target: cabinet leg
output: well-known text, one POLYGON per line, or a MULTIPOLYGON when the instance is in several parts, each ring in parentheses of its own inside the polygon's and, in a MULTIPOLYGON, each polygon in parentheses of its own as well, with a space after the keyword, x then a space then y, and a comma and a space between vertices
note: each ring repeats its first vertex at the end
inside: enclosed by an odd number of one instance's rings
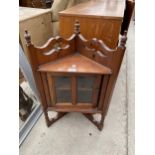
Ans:
POLYGON ((92 122, 100 131, 102 131, 104 124, 104 118, 103 114, 101 114, 101 118, 100 122, 96 121, 93 116, 92 114, 83 114, 86 118, 92 122))
POLYGON ((54 123, 61 118, 66 114, 68 113, 62 113, 58 112, 57 114, 58 115, 51 119, 50 119, 48 115, 48 112, 46 111, 45 110, 44 114, 46 122, 46 125, 49 127, 54 123))
MULTIPOLYGON (((101 120, 100 121, 96 121, 93 116, 93 114, 83 114, 86 118, 92 122, 100 131, 102 131, 104 124, 104 116, 105 115, 101 114, 101 120)), ((45 121, 46 119, 46 125, 49 127, 54 123, 61 118, 66 114, 68 113, 59 112, 56 114, 58 115, 51 119, 50 119, 48 115, 48 112, 46 111, 44 111, 45 121)))

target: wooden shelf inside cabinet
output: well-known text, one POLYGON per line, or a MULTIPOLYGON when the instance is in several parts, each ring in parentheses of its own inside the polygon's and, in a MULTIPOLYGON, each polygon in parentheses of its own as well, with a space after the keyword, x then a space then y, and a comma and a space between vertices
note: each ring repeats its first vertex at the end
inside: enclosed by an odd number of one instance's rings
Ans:
POLYGON ((28 54, 30 62, 38 90, 40 95, 40 99, 42 104, 47 125, 48 127, 55 122, 67 113, 72 112, 80 112, 84 114, 89 120, 97 126, 100 131, 103 127, 103 123, 108 107, 112 91, 118 75, 119 70, 125 50, 126 34, 121 38, 120 45, 116 49, 112 49, 107 46, 100 40, 94 38, 90 40, 85 39, 80 32, 80 25, 77 20, 74 27, 74 32, 70 38, 66 39, 62 38, 63 37, 50 38, 43 46, 39 47, 34 46, 31 42, 31 38, 27 30, 25 33, 25 38, 27 42, 28 54), (57 112, 57 117, 50 119, 49 116, 49 111, 57 112), (99 122, 95 122, 93 115, 95 114, 100 114, 101 118, 99 122))

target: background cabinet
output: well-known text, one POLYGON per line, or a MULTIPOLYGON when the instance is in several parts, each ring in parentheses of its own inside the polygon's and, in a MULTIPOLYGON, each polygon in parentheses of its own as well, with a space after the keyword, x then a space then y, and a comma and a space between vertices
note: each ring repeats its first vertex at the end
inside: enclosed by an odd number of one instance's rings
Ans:
POLYGON ((29 32, 33 35, 32 37, 32 41, 35 45, 40 46, 44 44, 52 35, 52 29, 51 14, 51 10, 47 9, 40 9, 32 8, 20 7, 19 10, 19 32, 20 42, 27 56, 26 42, 24 36, 25 30, 29 30, 29 32))
POLYGON ((72 27, 77 19, 80 23, 81 29, 80 27, 81 32, 85 37, 87 39, 95 38, 103 40, 110 48, 114 48, 117 46, 122 23, 124 15, 125 5, 125 0, 105 1, 106 0, 92 1, 94 0, 79 4, 75 6, 60 12, 59 14, 60 24, 60 35, 65 38, 67 38, 71 36, 73 27, 72 27))

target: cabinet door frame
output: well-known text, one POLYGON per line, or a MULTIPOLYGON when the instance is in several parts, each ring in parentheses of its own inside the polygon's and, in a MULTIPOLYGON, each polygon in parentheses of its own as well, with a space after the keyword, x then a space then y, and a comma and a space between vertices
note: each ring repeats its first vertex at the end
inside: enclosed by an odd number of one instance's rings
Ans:
MULTIPOLYGON (((77 75, 78 78, 78 76, 89 77, 94 77, 95 78, 93 82, 92 94, 91 101, 92 102, 86 104, 90 104, 94 107, 94 108, 98 106, 97 105, 99 97, 100 91, 100 86, 102 81, 100 80, 102 80, 102 76, 101 75, 89 74, 91 75, 85 74, 83 75, 77 75)), ((82 102, 78 102, 77 100, 76 104, 80 104, 82 102)), ((85 104, 87 103, 83 103, 85 104)), ((76 79, 77 81, 77 78, 76 79)), ((78 96, 78 93, 77 94, 78 96)))
POLYGON ((90 74, 62 74, 46 73, 47 77, 47 82, 46 89, 48 86, 49 95, 47 95, 48 101, 52 102, 51 103, 50 106, 48 103, 48 106, 53 107, 72 107, 77 108, 75 107, 88 108, 96 108, 97 106, 98 101, 100 93, 100 87, 102 80, 102 75, 90 74), (92 93, 92 97, 91 97, 92 102, 88 103, 84 103, 80 102, 77 101, 78 95, 77 77, 79 77, 80 76, 88 77, 92 76, 95 77, 93 84, 92 93), (56 98, 56 90, 55 77, 66 77, 64 76, 72 78, 71 79, 70 89, 71 97, 71 102, 58 103, 56 98))

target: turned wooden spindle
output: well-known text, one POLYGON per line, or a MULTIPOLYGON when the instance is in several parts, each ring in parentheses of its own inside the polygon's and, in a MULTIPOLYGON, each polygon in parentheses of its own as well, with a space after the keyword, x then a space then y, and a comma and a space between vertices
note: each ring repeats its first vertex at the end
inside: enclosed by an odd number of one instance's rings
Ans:
POLYGON ((74 26, 74 33, 79 34, 80 32, 80 24, 78 20, 76 20, 74 26))

